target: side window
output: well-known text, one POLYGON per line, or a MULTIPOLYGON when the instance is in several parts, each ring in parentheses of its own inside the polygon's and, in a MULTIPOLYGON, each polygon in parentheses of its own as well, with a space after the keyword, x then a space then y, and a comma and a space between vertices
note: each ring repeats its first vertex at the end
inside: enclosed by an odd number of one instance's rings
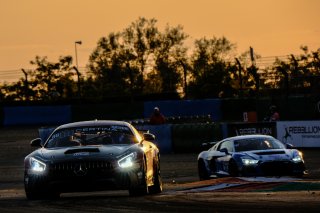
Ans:
POLYGON ((220 150, 224 148, 225 148, 229 151, 227 152, 234 152, 234 148, 233 143, 232 141, 225 141, 220 145, 219 150, 220 150))
POLYGON ((216 144, 208 150, 212 151, 216 151, 218 146, 219 146, 219 143, 216 144))

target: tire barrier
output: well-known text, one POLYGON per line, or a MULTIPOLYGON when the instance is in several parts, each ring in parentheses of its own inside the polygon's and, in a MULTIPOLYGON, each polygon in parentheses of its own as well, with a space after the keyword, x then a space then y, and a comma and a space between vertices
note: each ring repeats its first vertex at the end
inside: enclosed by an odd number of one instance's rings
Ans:
POLYGON ((156 136, 156 142, 154 143, 158 145, 161 154, 172 153, 196 153, 205 149, 202 145, 202 143, 212 141, 216 141, 222 139, 222 134, 221 129, 219 124, 215 123, 200 123, 192 124, 186 123, 188 124, 175 124, 153 125, 134 125, 138 130, 143 132, 148 131, 156 136))
POLYGON ((166 117, 185 117, 199 115, 210 115, 210 117, 213 121, 217 121, 221 120, 222 116, 221 107, 221 100, 217 99, 207 99, 205 100, 176 100, 160 101, 156 101, 144 102, 144 118, 149 118, 151 115, 155 107, 159 107, 161 112, 166 117))
POLYGON ((156 140, 154 142, 158 147, 160 151, 161 155, 162 154, 172 153, 172 149, 171 132, 171 124, 165 124, 163 125, 133 125, 140 131, 148 131, 156 136, 156 140))

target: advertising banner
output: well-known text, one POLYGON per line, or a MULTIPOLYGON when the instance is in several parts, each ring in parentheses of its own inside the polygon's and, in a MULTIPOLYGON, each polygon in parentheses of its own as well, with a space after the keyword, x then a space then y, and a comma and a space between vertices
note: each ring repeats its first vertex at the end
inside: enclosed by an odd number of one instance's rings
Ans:
POLYGON ((228 123, 227 126, 227 137, 242 135, 260 134, 265 135, 270 135, 276 137, 276 126, 275 122, 268 122, 252 123, 248 123, 243 122, 239 123, 228 123))
POLYGON ((320 147, 320 121, 278 121, 276 127, 277 125, 277 138, 283 142, 284 143, 289 143, 295 146, 296 147, 320 147))

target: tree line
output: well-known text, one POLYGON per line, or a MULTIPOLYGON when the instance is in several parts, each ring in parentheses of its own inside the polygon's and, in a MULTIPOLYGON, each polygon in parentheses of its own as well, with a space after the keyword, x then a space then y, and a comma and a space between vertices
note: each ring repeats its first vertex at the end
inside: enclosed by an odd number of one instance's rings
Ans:
POLYGON ((91 54, 87 66, 87 73, 81 74, 73 64, 73 56, 61 56, 57 62, 50 62, 47 57, 36 56, 30 63, 36 68, 32 70, 22 70, 25 76, 14 83, 0 85, 0 101, 49 101, 83 99, 99 101, 110 98, 120 97, 133 99, 139 96, 162 94, 165 98, 168 95, 174 95, 178 98, 218 98, 247 97, 263 95, 267 95, 268 91, 279 91, 283 94, 288 95, 292 93, 307 91, 319 95, 320 63, 319 57, 320 49, 311 52, 306 45, 301 47, 302 52, 299 56, 291 55, 285 60, 276 59, 272 65, 264 69, 259 68, 254 61, 261 56, 249 50, 236 56, 236 45, 224 37, 201 38, 195 40, 192 49, 186 47, 185 43, 188 38, 181 25, 173 27, 167 25, 163 31, 159 30, 156 19, 148 19, 140 17, 121 32, 113 32, 106 36, 99 39, 95 48, 91 54))

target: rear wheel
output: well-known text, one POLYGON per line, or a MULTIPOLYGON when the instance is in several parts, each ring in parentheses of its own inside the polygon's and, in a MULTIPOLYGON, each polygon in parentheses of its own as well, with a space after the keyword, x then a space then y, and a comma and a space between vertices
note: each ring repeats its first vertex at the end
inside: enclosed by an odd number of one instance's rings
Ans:
POLYGON ((207 170, 205 166, 205 164, 203 160, 199 160, 198 163, 198 172, 200 180, 206 180, 210 179, 210 177, 207 170))
POLYGON ((153 179, 154 185, 150 187, 149 193, 150 192, 151 194, 155 194, 163 192, 162 191, 162 181, 160 173, 160 164, 159 159, 156 163, 155 161, 154 168, 153 179))
POLYGON ((50 199, 57 199, 60 197, 60 193, 47 188, 48 187, 41 186, 38 184, 37 177, 26 175, 25 175, 24 179, 25 191, 27 199, 31 200, 50 199))

